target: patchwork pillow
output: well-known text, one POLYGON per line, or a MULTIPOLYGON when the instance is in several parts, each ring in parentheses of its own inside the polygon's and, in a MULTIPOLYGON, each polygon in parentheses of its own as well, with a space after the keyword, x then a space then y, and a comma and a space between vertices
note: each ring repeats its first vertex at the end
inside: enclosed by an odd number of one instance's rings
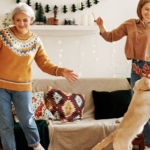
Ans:
POLYGON ((132 98, 131 94, 131 90, 119 90, 110 92, 104 91, 100 92, 96 91, 93 90, 92 92, 94 101, 95 109, 95 119, 103 119, 118 118, 124 116, 127 110, 129 105, 132 98))
MULTIPOLYGON (((52 114, 46 107, 44 99, 44 93, 42 90, 41 92, 33 93, 32 94, 32 103, 34 115, 33 118, 35 120, 43 120, 52 119, 53 121, 54 117, 52 114)), ((15 122, 19 122, 19 120, 16 114, 16 112, 13 102, 12 103, 12 111, 14 118, 15 122)))
POLYGON ((42 91, 43 92, 32 93, 32 104, 34 113, 34 117, 32 117, 36 120, 41 120, 54 119, 53 115, 52 114, 47 108, 45 104, 44 97, 44 92, 42 91))
POLYGON ((52 113, 55 118, 56 121, 62 121, 67 122, 65 121, 71 122, 75 121, 82 120, 83 116, 83 113, 85 101, 85 96, 82 94, 67 93, 60 90, 53 89, 51 86, 48 86, 47 89, 47 103, 46 105, 47 107, 52 113))

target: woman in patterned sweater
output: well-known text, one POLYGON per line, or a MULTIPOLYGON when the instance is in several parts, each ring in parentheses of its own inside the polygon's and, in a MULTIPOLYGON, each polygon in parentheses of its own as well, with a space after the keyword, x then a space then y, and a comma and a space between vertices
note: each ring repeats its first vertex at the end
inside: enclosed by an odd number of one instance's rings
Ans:
POLYGON ((74 71, 59 67, 53 64, 49 59, 43 46, 42 42, 38 36, 32 33, 29 29, 30 23, 34 21, 35 17, 34 12, 31 7, 24 3, 19 3, 12 13, 12 18, 15 26, 8 28, 0 30, 0 133, 2 144, 4 150, 15 150, 16 148, 15 139, 13 129, 13 119, 11 109, 11 100, 13 101, 19 120, 21 126, 25 134, 29 147, 33 147, 36 150, 44 150, 40 143, 39 134, 35 123, 32 117, 33 115, 32 104, 31 79, 32 81, 31 67, 32 61, 35 60, 39 68, 43 71, 51 75, 58 76, 62 76, 66 78, 69 82, 77 80, 77 75, 72 72, 74 71))

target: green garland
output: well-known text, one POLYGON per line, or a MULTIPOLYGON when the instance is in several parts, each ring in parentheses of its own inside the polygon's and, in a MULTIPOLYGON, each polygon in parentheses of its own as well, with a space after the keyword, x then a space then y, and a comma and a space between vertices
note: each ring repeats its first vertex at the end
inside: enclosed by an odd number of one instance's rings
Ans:
MULTIPOLYGON (((74 4, 72 4, 71 9, 71 10, 74 14, 77 10, 76 5, 74 4)), ((91 0, 87 0, 86 4, 88 5, 86 5, 89 9, 92 5, 91 2, 92 4, 91 0)), ((45 11, 47 14, 50 10, 51 12, 49 5, 47 4, 45 8, 45 11)), ((65 4, 63 7, 63 13, 67 13, 68 12, 67 7, 65 4)), ((35 10, 38 11, 39 7, 39 5, 36 1, 35 6, 35 10)), ((79 10, 83 11, 81 10, 85 9, 84 5, 81 1, 81 8, 79 10)), ((94 5, 95 4, 98 4, 100 2, 97 0, 93 0, 94 5)), ((27 0, 26 4, 27 3, 30 7, 31 5, 31 4, 30 0, 27 0)), ((16 0, 16 4, 17 3, 21 2, 21 0, 16 0)))

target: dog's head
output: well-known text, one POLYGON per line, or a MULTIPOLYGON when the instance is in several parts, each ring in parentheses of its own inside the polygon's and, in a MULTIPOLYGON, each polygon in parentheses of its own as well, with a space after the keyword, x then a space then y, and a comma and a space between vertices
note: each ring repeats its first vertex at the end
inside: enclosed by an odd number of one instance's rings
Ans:
POLYGON ((150 90, 150 79, 146 77, 142 77, 140 80, 136 81, 135 85, 133 89, 135 91, 146 91, 150 90))
POLYGON ((141 79, 135 82, 135 85, 133 89, 135 91, 149 91, 150 89, 150 70, 148 66, 149 65, 144 64, 143 69, 144 74, 143 75, 141 68, 140 70, 138 66, 137 68, 135 64, 133 64, 134 69, 133 70, 142 77, 141 79))

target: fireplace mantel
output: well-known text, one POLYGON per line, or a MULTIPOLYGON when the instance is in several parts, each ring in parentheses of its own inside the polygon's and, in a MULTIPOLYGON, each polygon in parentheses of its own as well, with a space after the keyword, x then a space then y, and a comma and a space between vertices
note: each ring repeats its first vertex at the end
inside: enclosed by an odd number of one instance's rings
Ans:
POLYGON ((31 25, 30 28, 30 30, 55 30, 70 31, 95 31, 99 29, 97 25, 91 26, 83 26, 69 25, 57 25, 59 26, 55 25, 31 25))

